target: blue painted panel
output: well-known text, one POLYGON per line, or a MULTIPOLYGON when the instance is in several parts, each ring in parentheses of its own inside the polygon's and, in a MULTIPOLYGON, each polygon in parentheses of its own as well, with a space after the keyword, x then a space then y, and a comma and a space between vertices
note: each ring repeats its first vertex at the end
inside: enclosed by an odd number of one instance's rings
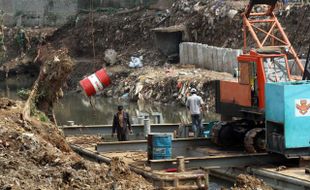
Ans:
POLYGON ((284 90, 283 86, 278 84, 279 83, 267 83, 265 87, 265 111, 266 119, 269 121, 271 121, 279 123, 284 123, 284 90))
POLYGON ((265 95, 266 100, 266 104, 265 108, 266 112, 266 120, 285 124, 284 125, 284 129, 285 143, 286 148, 297 148, 310 147, 310 81, 302 81, 300 82, 292 82, 270 83, 266 83, 266 91, 265 95))
POLYGON ((310 147, 310 82, 305 82, 296 85, 296 83, 284 85, 285 91, 285 144, 286 148, 293 148, 310 147))
POLYGON ((153 159, 170 159, 172 155, 171 149, 172 143, 172 136, 168 134, 154 134, 152 140, 152 151, 153 159))

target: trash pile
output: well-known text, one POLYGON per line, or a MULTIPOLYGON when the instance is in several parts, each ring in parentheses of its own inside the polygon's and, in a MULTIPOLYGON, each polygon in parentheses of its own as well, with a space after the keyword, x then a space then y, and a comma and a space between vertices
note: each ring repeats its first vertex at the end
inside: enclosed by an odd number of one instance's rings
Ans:
POLYGON ((104 90, 103 95, 110 97, 116 97, 127 98, 134 101, 143 101, 167 103, 178 103, 185 104, 186 98, 189 93, 191 88, 196 88, 207 104, 207 107, 211 110, 213 110, 215 102, 215 96, 214 94, 215 90, 212 81, 217 80, 223 80, 232 81, 236 80, 230 73, 222 73, 201 69, 197 69, 190 65, 183 65, 178 67, 169 65, 161 68, 155 68, 147 66, 142 69, 133 71, 126 76, 122 76, 115 73, 112 76, 112 81, 114 84, 104 90))
POLYGON ((235 190, 258 190, 256 189, 265 190, 272 190, 272 188, 268 186, 261 180, 253 176, 242 174, 241 174, 236 178, 236 182, 233 188, 230 189, 235 190))
POLYGON ((29 121, 23 120, 20 117, 24 104, 21 102, 17 102, 1 98, 0 104, 0 189, 73 189, 131 189, 154 189, 151 184, 141 177, 132 172, 118 160, 114 161, 111 166, 89 162, 72 152, 58 128, 51 124, 38 121, 39 118, 33 118, 29 121))

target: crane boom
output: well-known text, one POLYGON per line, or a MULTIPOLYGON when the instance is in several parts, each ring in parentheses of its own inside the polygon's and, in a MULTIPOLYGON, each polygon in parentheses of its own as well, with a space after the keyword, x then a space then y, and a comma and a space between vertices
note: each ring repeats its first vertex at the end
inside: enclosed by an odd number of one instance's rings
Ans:
POLYGON ((243 13, 243 29, 244 45, 243 50, 246 54, 249 49, 247 46, 247 33, 249 32, 257 47, 255 48, 272 48, 280 50, 286 54, 293 57, 301 73, 304 73, 304 68, 295 50, 289 40, 283 28, 278 20, 274 14, 274 13, 269 14, 263 13, 250 13, 249 18, 243 13))

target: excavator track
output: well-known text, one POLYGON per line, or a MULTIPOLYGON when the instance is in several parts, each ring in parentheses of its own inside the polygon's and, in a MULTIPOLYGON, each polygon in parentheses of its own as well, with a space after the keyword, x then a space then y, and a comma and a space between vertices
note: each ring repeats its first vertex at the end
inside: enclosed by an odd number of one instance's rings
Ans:
POLYGON ((263 128, 254 128, 250 130, 246 133, 244 140, 244 147, 247 152, 252 153, 263 152, 266 150, 265 141, 265 129, 263 128))
POLYGON ((222 121, 217 123, 213 126, 211 133, 211 141, 216 144, 220 146, 228 147, 229 146, 236 146, 241 145, 243 141, 243 136, 241 139, 236 129, 241 122, 242 124, 242 121, 236 121, 228 122, 222 121))
POLYGON ((215 124, 214 125, 211 131, 211 141, 216 144, 222 146, 221 142, 220 141, 220 133, 223 126, 227 124, 228 123, 224 122, 220 121, 222 122, 218 122, 215 124))

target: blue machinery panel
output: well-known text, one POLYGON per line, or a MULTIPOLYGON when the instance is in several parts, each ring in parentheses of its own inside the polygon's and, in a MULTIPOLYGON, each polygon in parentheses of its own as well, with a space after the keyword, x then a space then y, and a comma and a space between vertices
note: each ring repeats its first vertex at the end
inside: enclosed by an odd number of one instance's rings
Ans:
POLYGON ((270 121, 279 124, 283 125, 284 131, 284 144, 286 149, 310 147, 310 81, 303 81, 299 82, 292 82, 270 83, 266 84, 265 92, 266 106, 265 104, 266 122, 270 121))

